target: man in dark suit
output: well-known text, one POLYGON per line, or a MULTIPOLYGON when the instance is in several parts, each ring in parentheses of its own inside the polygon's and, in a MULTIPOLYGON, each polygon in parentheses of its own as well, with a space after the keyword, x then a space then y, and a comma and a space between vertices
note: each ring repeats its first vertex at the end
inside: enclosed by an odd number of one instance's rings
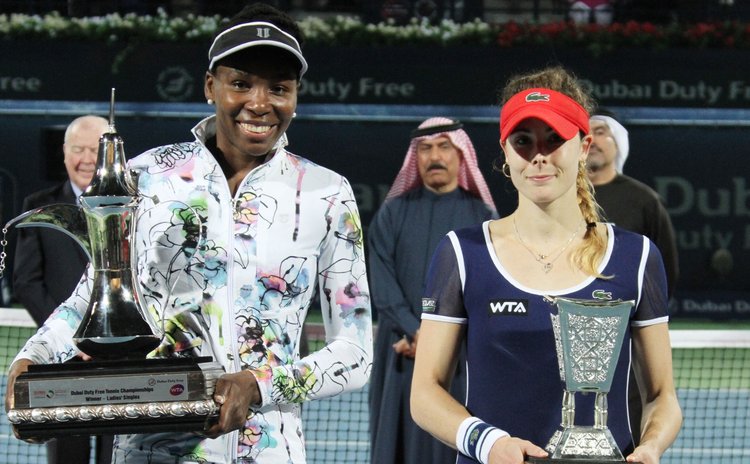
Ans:
MULTIPOLYGON (((13 283, 15 297, 27 310, 37 325, 41 326, 56 307, 70 296, 84 272, 88 259, 82 248, 71 238, 59 231, 42 227, 18 229, 18 238, 14 262, 13 283)), ((87 115, 74 119, 66 129, 63 146, 64 160, 68 178, 64 183, 32 194, 24 199, 23 212, 54 203, 66 203, 77 204, 78 197, 89 184, 95 172, 99 139, 109 126, 107 120, 98 116, 87 115)), ((68 464, 89 463, 90 451, 90 441, 88 436, 74 436, 59 440, 51 440, 47 446, 48 464, 64 463, 68 464)), ((112 437, 97 437, 97 463, 109 463, 111 458, 112 437)))

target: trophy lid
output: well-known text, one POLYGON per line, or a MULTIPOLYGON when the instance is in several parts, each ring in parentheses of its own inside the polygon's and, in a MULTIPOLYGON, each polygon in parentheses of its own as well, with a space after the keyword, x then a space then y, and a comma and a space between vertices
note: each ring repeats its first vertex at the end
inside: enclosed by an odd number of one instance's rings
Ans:
POLYGON ((136 192, 129 174, 126 169, 126 159, 122 139, 115 129, 114 118, 115 89, 111 88, 111 93, 108 131, 102 135, 99 141, 99 147, 95 173, 91 182, 81 197, 135 197, 136 192))

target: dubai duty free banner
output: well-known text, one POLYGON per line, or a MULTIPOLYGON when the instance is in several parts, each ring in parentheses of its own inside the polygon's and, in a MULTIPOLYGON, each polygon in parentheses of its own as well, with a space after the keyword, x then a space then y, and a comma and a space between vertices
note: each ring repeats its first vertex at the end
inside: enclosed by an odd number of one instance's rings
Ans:
MULTIPOLYGON (((608 106, 727 108, 746 108, 750 99, 750 50, 663 49, 621 49, 595 56, 583 49, 547 46, 507 48, 492 46, 414 46, 312 46, 305 50, 311 67, 300 86, 300 103, 452 105, 490 105, 496 103, 496 91, 513 74, 558 63, 570 68, 588 85, 597 100, 608 106)), ((142 43, 130 45, 88 42, 48 41, 36 39, 0 41, 0 54, 5 57, 24 56, 23 60, 4 59, 0 65, 0 99, 94 101, 110 87, 117 87, 122 102, 202 102, 207 43, 142 43)))

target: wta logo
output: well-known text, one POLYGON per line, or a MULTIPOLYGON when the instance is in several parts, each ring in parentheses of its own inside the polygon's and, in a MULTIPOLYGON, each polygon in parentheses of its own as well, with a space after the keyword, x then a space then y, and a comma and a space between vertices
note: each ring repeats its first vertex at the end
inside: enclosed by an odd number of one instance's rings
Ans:
POLYGON ((504 299, 500 300, 490 300, 488 309, 491 316, 497 315, 514 316, 526 316, 528 312, 528 300, 507 300, 504 299))
POLYGON ((543 93, 536 91, 538 92, 533 92, 526 95, 525 100, 527 102, 549 102, 550 100, 550 95, 548 94, 541 94, 543 93))
POLYGON ((169 393, 173 396, 177 396, 183 393, 184 391, 184 386, 180 384, 176 384, 171 387, 169 393))

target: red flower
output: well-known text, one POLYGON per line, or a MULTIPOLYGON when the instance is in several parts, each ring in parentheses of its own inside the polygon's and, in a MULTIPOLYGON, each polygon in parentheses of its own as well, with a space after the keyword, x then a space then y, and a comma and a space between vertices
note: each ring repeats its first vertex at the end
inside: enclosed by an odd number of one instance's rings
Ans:
POLYGON ((501 47, 553 44, 584 47, 596 55, 624 46, 637 47, 661 47, 688 46, 702 48, 750 48, 750 25, 736 21, 718 22, 704 22, 691 25, 680 24, 658 25, 648 22, 641 23, 632 21, 604 26, 593 24, 578 25, 572 22, 559 21, 545 24, 524 24, 513 22, 495 26, 497 44, 501 47))

